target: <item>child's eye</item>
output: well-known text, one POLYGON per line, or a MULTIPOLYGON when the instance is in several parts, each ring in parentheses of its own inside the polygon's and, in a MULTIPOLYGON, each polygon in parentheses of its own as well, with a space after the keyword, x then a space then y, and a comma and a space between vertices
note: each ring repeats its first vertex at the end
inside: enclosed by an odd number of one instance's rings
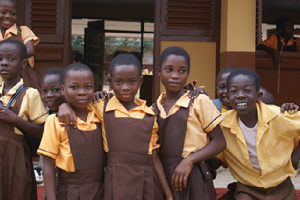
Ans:
POLYGON ((252 90, 248 89, 246 89, 245 92, 247 93, 251 93, 252 90))
POLYGON ((70 86, 71 89, 78 89, 78 87, 76 86, 70 86))
POLYGON ((10 57, 9 60, 12 61, 16 59, 14 57, 10 57))
POLYGON ((84 87, 87 89, 91 89, 93 87, 89 86, 84 87))
POLYGON ((169 68, 164 69, 168 72, 173 71, 169 68))
POLYGON ((1 14, 5 15, 7 13, 5 11, 1 11, 1 14))
POLYGON ((230 94, 235 94, 237 91, 238 90, 230 90, 230 94))
POLYGON ((10 14, 13 16, 15 16, 17 14, 14 12, 10 14))
POLYGON ((130 83, 135 83, 137 81, 134 80, 130 80, 130 83))
POLYGON ((120 84, 123 82, 121 81, 115 81, 115 83, 120 84))
POLYGON ((47 91, 42 89, 42 91, 41 89, 42 94, 46 94, 47 91))
POLYGON ((185 70, 180 70, 180 73, 185 73, 187 71, 185 70))
POLYGON ((57 89, 53 89, 54 94, 55 93, 60 92, 60 89, 56 88, 57 89))

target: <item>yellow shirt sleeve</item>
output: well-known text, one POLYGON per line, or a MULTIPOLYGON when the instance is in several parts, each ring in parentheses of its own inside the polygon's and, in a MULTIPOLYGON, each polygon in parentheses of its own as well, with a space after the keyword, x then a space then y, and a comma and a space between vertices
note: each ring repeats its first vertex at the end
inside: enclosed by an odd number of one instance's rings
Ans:
POLYGON ((21 36, 23 40, 23 42, 25 45, 28 41, 33 40, 35 46, 36 45, 39 43, 40 39, 33 33, 31 29, 26 26, 20 26, 21 32, 21 36))
POLYGON ((274 34, 273 34, 266 39, 268 40, 265 40, 261 43, 266 46, 274 49, 277 50, 277 36, 274 34))
POLYGON ((38 90, 37 90, 33 88, 28 88, 23 98, 19 113, 19 117, 20 117, 32 123, 36 124, 40 124, 44 123, 48 116, 47 110, 46 110, 44 105, 42 101, 39 93, 38 90))

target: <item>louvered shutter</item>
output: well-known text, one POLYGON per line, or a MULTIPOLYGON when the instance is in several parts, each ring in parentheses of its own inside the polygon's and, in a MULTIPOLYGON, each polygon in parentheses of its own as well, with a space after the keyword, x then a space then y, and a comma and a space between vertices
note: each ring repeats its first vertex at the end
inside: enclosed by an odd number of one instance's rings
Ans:
POLYGON ((25 24, 29 24, 34 33, 44 42, 49 43, 63 43, 63 20, 58 19, 63 19, 64 15, 62 8, 64 8, 64 0, 24 0, 26 1, 25 6, 26 6, 25 11, 26 9, 25 16, 25 24))
POLYGON ((216 31, 217 20, 216 19, 218 15, 216 12, 217 7, 216 0, 162 0, 161 3, 162 8, 161 11, 162 11, 161 16, 162 16, 161 23, 161 35, 176 35, 187 36, 210 37, 216 37, 217 32, 216 31))

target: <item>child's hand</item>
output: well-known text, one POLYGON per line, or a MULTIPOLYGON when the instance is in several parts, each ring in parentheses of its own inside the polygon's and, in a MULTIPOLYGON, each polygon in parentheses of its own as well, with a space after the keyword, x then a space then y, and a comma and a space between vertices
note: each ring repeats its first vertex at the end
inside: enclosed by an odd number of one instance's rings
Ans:
POLYGON ((99 100, 104 100, 106 97, 108 100, 114 96, 114 94, 112 93, 108 93, 105 91, 97 91, 99 92, 95 92, 94 95, 94 100, 92 101, 97 102, 101 101, 99 100))
POLYGON ((60 105, 59 108, 58 113, 57 111, 57 116, 60 122, 67 124, 71 124, 72 122, 74 129, 76 126, 77 122, 77 118, 75 113, 71 107, 66 103, 64 103, 60 105))
POLYGON ((187 187, 187 180, 190 173, 192 169, 192 165, 191 164, 187 158, 184 158, 175 169, 172 176, 172 183, 171 181, 172 186, 175 190, 176 191, 182 191, 182 189, 187 187))
POLYGON ((200 87, 193 90, 189 92, 189 97, 190 99, 194 99, 198 97, 199 94, 204 94, 208 96, 209 96, 205 90, 204 91, 205 86, 200 86, 200 87))
POLYGON ((183 89, 192 91, 197 88, 196 87, 197 80, 195 80, 191 83, 187 83, 189 84, 185 85, 183 89))
POLYGON ((294 114, 293 113, 298 111, 299 110, 299 106, 297 104, 291 103, 283 103, 281 107, 281 113, 284 113, 286 111, 290 113, 290 114, 294 114))
POLYGON ((13 123, 15 122, 17 117, 18 117, 15 113, 8 109, 4 107, 0 107, 0 120, 7 121, 5 122, 13 123))

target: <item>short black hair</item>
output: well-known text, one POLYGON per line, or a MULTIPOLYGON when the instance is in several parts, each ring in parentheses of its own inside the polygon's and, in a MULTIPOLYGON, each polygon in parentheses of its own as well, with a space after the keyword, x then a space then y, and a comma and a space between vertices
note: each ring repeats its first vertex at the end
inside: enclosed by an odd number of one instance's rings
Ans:
POLYGON ((43 73, 43 74, 41 78, 41 82, 44 80, 45 76, 52 75, 57 75, 59 78, 60 84, 62 84, 62 76, 64 69, 62 68, 51 68, 47 70, 43 73))
POLYGON ((94 75, 92 71, 87 65, 79 63, 73 63, 75 64, 71 64, 66 67, 63 71, 61 78, 61 83, 64 84, 65 84, 65 81, 67 73, 72 70, 73 71, 90 71, 93 77, 94 80, 94 75))
POLYGON ((187 66, 188 66, 188 73, 190 70, 190 57, 186 50, 181 47, 175 46, 171 46, 173 47, 169 47, 164 50, 163 51, 160 55, 159 60, 159 69, 161 69, 162 63, 166 60, 169 55, 173 55, 182 56, 185 58, 187 66))
POLYGON ((232 67, 228 67, 223 69, 217 74, 216 81, 216 85, 218 81, 220 77, 220 76, 224 75, 222 74, 230 73, 236 69, 232 67))
POLYGON ((288 21, 293 22, 293 20, 291 18, 287 17, 282 17, 278 19, 277 18, 276 25, 277 31, 282 30, 283 30, 285 25, 288 21))
POLYGON ((14 45, 16 46, 16 50, 19 50, 20 56, 21 54, 21 59, 26 59, 27 57, 27 49, 25 45, 21 42, 18 40, 10 39, 6 39, 8 40, 2 40, 0 43, 0 45, 7 44, 14 45))
POLYGON ((109 68, 109 72, 110 76, 112 76, 113 68, 114 70, 115 66, 124 65, 133 65, 137 67, 139 72, 140 77, 141 75, 141 66, 140 62, 137 58, 137 57, 131 54, 127 54, 127 53, 125 54, 120 54, 115 57, 111 62, 109 68))
POLYGON ((236 69, 230 73, 230 74, 227 79, 227 90, 229 90, 229 84, 231 80, 235 77, 239 75, 243 75, 247 76, 251 79, 252 79, 255 85, 256 91, 257 92, 259 91, 260 87, 260 80, 258 74, 250 69, 246 68, 238 68, 236 69))

